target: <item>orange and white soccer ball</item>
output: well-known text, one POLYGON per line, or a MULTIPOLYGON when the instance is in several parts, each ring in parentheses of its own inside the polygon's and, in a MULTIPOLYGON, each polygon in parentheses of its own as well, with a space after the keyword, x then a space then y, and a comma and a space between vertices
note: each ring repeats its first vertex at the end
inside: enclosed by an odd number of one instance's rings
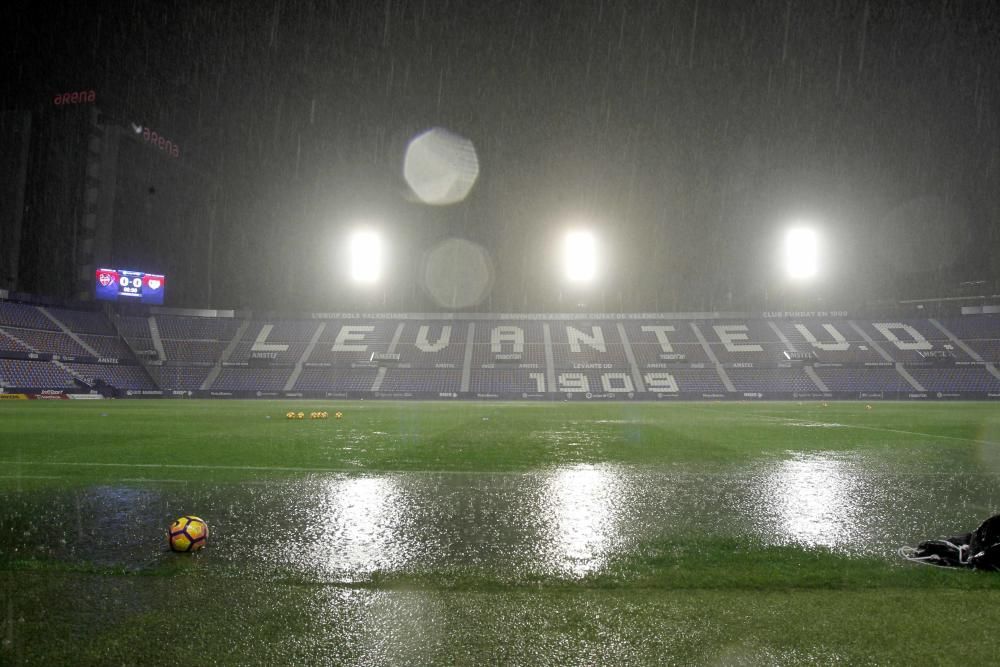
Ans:
POLYGON ((168 543, 171 550, 177 552, 191 552, 199 550, 206 545, 209 529, 206 521, 196 516, 186 515, 174 521, 171 525, 168 534, 168 543))

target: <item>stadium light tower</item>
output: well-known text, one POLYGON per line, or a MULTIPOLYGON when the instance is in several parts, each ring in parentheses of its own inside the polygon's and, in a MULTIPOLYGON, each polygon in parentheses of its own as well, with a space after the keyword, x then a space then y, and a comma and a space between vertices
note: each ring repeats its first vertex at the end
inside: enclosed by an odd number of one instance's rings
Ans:
POLYGON ((568 281, 579 284, 592 282, 596 276, 597 262, 596 239, 591 232, 583 230, 569 231, 565 238, 563 248, 563 255, 565 274, 568 281))
POLYGON ((380 237, 372 230, 363 229, 355 232, 350 239, 350 257, 349 261, 351 278, 357 283, 368 284, 373 284, 378 281, 381 276, 382 266, 382 245, 380 237))
POLYGON ((818 255, 818 236, 814 229, 804 227, 792 227, 785 234, 783 250, 784 268, 789 278, 796 281, 806 281, 812 279, 817 275, 819 266, 818 255))

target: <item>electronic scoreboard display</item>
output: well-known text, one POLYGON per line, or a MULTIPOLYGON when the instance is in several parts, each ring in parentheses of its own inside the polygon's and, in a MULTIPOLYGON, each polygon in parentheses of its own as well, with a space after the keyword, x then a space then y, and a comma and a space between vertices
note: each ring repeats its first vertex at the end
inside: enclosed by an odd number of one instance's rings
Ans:
POLYGON ((151 305, 162 305, 164 297, 165 279, 163 275, 152 274, 138 271, 100 268, 96 270, 95 296, 99 300, 113 301, 124 300, 132 300, 139 303, 151 305))

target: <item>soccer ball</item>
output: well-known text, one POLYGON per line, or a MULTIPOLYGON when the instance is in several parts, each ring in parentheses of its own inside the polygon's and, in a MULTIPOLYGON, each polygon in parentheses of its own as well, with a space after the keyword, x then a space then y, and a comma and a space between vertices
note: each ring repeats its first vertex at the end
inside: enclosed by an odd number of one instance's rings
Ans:
POLYGON ((340 419, 343 417, 343 413, 339 411, 336 411, 334 415, 336 419, 340 419))
POLYGON ((168 543, 171 550, 177 552, 190 552, 199 550, 205 546, 209 530, 206 522, 201 518, 189 515, 185 515, 174 521, 169 529, 168 538, 168 543))
POLYGON ((319 417, 322 419, 326 419, 329 417, 329 413, 327 411, 323 411, 319 413, 319 417))
POLYGON ((297 419, 304 419, 305 415, 304 412, 298 412, 296 416, 297 419))
POLYGON ((296 416, 295 412, 291 411, 289 411, 286 415, 287 419, 294 419, 297 417, 296 416))

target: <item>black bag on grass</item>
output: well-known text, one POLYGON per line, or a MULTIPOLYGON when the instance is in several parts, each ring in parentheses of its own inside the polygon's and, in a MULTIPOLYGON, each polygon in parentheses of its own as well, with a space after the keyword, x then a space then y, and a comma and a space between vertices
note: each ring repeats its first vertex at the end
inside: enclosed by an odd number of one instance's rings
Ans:
POLYGON ((900 555, 913 562, 944 567, 960 567, 993 571, 1000 570, 1000 515, 996 515, 982 522, 973 532, 942 539, 922 541, 915 547, 902 547, 899 551, 900 555))
POLYGON ((1000 514, 986 520, 973 532, 969 544, 969 560, 974 568, 986 570, 1000 570, 1000 514))

